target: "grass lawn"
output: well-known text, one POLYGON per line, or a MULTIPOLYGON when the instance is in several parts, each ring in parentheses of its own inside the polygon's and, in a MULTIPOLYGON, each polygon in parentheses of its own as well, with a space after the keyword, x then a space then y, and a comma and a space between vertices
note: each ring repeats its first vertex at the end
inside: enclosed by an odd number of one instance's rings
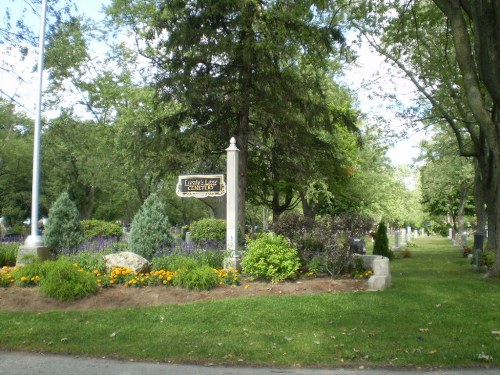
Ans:
POLYGON ((285 366, 392 366, 437 367, 500 366, 500 279, 484 279, 481 274, 473 273, 469 264, 444 237, 416 239, 411 258, 397 259, 392 262, 393 287, 383 292, 367 292, 252 298, 105 311, 30 313, 14 313, 0 312, 0 349, 90 355, 163 361, 226 364, 285 366))

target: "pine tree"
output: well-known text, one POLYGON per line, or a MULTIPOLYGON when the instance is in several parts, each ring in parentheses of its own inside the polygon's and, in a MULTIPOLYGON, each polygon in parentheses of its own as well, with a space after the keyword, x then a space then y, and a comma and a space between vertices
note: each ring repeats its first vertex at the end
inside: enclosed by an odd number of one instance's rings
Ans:
POLYGON ((170 225, 163 205, 159 198, 156 194, 151 194, 144 202, 137 214, 135 216, 132 222, 130 237, 130 251, 149 259, 159 250, 160 246, 168 243, 172 241, 172 237, 170 233, 170 225))
POLYGON ((373 251, 373 255, 380 255, 392 259, 393 257, 393 252, 389 248, 389 242, 387 234, 387 228, 384 222, 380 222, 377 231, 374 244, 373 251))
POLYGON ((63 249, 75 248, 82 243, 84 238, 81 224, 79 218, 79 212, 74 202, 69 198, 69 194, 67 192, 63 192, 53 204, 49 212, 48 222, 45 228, 44 241, 53 253, 57 254, 63 249))

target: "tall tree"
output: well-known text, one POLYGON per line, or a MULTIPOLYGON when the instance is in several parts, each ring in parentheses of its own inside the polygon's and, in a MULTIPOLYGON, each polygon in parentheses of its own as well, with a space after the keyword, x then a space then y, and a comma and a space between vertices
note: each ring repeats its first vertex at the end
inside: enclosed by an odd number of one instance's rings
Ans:
POLYGON ((17 112, 15 106, 0 98, 0 216, 6 215, 10 218, 12 224, 20 224, 25 218, 29 216, 31 205, 31 175, 33 140, 33 122, 24 115, 17 112))
POLYGON ((472 199, 474 180, 474 169, 472 159, 457 156, 456 142, 449 132, 435 134, 432 142, 422 142, 420 161, 426 163, 420 167, 421 172, 422 200, 427 212, 434 216, 441 216, 450 220, 455 233, 462 233, 464 229, 464 217, 473 213, 472 199))
MULTIPOLYGON (((209 157, 212 151, 225 149, 230 136, 236 136, 239 149, 240 174, 239 185, 240 212, 239 219, 244 224, 245 212, 245 202, 248 180, 247 168, 250 158, 250 142, 252 135, 259 130, 257 114, 271 103, 290 103, 287 97, 294 92, 272 89, 279 87, 284 87, 290 71, 303 59, 308 59, 317 66, 326 67, 337 43, 342 40, 333 6, 321 1, 265 1, 261 0, 225 1, 165 1, 159 5, 152 1, 144 1, 135 5, 123 0, 114 0, 108 11, 115 21, 133 28, 144 47, 142 52, 154 62, 158 70, 157 87, 163 100, 177 102, 180 108, 176 115, 165 119, 165 123, 177 129, 187 136, 193 134, 204 142, 198 142, 197 154, 209 157)), ((287 123, 279 123, 279 127, 288 127, 287 123)), ((293 113, 300 112, 300 107, 295 107, 293 113)))
POLYGON ((497 192, 500 188, 500 74, 500 2, 487 0, 470 0, 397 1, 387 2, 366 1, 358 9, 365 11, 363 24, 360 28, 376 49, 405 73, 431 107, 434 119, 446 123, 454 133, 461 155, 476 158, 481 186, 480 192, 487 206, 489 236, 488 247, 496 252, 496 261, 491 274, 500 274, 500 199, 497 192))

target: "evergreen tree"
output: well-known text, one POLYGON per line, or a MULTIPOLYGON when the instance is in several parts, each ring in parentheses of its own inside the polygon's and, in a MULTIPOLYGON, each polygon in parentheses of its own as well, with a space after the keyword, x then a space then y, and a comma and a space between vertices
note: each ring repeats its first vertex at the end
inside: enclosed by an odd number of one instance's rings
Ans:
POLYGON ((384 222, 380 222, 376 234, 373 250, 373 255, 380 255, 392 259, 393 257, 393 252, 389 248, 389 242, 387 234, 387 228, 384 222))
POLYGON ((149 259, 159 250, 160 246, 171 242, 172 238, 170 231, 170 224, 164 207, 158 196, 153 193, 147 198, 134 218, 132 222, 130 237, 130 250, 135 253, 149 259))
POLYGON ((67 192, 63 192, 57 199, 52 206, 49 212, 48 222, 46 226, 44 239, 45 243, 53 253, 57 254, 63 249, 67 249, 76 247, 82 243, 84 238, 81 224, 79 218, 79 212, 74 202, 69 198, 69 194, 67 192))

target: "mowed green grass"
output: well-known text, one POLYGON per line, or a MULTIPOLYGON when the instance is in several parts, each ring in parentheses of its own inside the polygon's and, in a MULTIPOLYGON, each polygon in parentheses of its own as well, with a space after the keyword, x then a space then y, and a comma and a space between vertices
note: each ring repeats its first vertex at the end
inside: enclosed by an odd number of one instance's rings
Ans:
POLYGON ((343 366, 392 366, 437 367, 500 366, 500 288, 500 279, 484 279, 482 274, 473 273, 466 259, 443 237, 416 239, 411 258, 397 259, 392 262, 393 287, 381 292, 328 293, 304 296, 260 297, 153 307, 80 312, 16 313, 0 312, 0 349, 89 355, 148 360, 213 364, 328 367, 343 366))

